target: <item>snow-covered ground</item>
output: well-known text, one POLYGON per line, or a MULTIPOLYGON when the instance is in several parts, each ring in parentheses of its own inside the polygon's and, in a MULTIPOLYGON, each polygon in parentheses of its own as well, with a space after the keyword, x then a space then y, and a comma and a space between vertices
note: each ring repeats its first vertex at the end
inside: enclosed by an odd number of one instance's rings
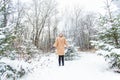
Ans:
POLYGON ((51 56, 44 56, 39 62, 35 62, 36 66, 34 70, 30 73, 21 79, 19 80, 120 80, 120 74, 116 73, 115 73, 109 69, 108 64, 105 62, 103 57, 101 56, 96 55, 98 54, 91 53, 81 52, 80 55, 81 56, 79 60, 70 61, 66 61, 64 66, 59 67, 57 61, 57 56, 54 54, 49 55, 51 56), (41 62, 44 62, 42 63, 47 64, 43 67, 41 66, 41 62))

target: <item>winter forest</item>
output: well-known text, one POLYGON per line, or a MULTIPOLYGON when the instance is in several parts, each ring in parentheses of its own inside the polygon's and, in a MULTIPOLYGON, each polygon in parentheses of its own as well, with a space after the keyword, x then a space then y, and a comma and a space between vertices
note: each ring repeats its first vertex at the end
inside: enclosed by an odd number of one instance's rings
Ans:
POLYGON ((0 0, 0 80, 119 80, 120 78, 120 0, 0 0), (58 66, 58 56, 56 53, 56 48, 52 47, 56 39, 61 32, 67 40, 68 46, 65 50, 64 61, 65 59, 65 66, 58 66))

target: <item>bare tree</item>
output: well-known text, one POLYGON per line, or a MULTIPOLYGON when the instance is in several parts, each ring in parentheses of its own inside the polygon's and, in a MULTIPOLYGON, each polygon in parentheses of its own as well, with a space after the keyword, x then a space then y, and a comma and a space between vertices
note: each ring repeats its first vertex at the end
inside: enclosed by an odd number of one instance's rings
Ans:
POLYGON ((80 47, 81 50, 89 49, 91 48, 91 44, 90 43, 91 37, 94 33, 95 32, 94 28, 95 24, 95 15, 96 14, 92 13, 88 12, 90 13, 83 11, 84 10, 78 7, 74 8, 74 10, 68 13, 72 13, 73 11, 73 14, 68 15, 69 17, 70 18, 65 20, 69 21, 67 25, 66 22, 64 23, 66 24, 65 27, 69 27, 67 31, 69 31, 70 37, 68 38, 72 38, 74 43, 75 43, 75 45, 80 47))
MULTIPOLYGON (((33 2, 31 9, 30 8, 29 13, 26 14, 29 22, 32 27, 32 38, 33 42, 38 49, 40 47, 39 43, 40 44, 41 33, 42 34, 43 34, 42 31, 47 26, 49 26, 48 28, 49 30, 49 34, 50 34, 50 21, 53 15, 54 16, 56 13, 56 2, 53 0, 35 0, 31 1, 33 2)), ((50 35, 49 36, 50 39, 50 35)))
POLYGON ((9 18, 8 21, 9 19, 9 24, 11 25, 14 30, 13 29, 13 33, 15 36, 16 37, 14 43, 16 43, 18 44, 13 46, 16 48, 17 48, 17 47, 22 45, 24 40, 25 26, 24 21, 26 20, 24 19, 25 15, 24 17, 25 12, 24 9, 25 11, 25 6, 23 6, 22 2, 19 1, 21 0, 17 0, 16 3, 15 2, 12 8, 12 13, 9 18))
POLYGON ((105 0, 105 7, 108 13, 109 19, 112 20, 112 16, 111 5, 113 0, 105 0))

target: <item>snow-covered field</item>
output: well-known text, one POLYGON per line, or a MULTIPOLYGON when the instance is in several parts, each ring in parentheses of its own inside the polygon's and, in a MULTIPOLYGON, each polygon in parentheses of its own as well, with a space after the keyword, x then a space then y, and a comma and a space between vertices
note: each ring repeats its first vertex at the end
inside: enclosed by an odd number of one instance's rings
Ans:
POLYGON ((81 52, 80 55, 81 56, 79 60, 70 61, 66 61, 64 66, 59 67, 57 61, 57 56, 54 54, 49 55, 51 56, 47 56, 41 57, 43 58, 39 60, 41 61, 37 61, 31 63, 34 65, 35 65, 35 66, 32 72, 28 74, 21 79, 19 80, 120 80, 120 74, 116 73, 115 73, 109 69, 107 62, 105 62, 104 58, 102 56, 98 56, 98 55, 93 53, 81 52), (42 62, 43 64, 40 63, 42 62))

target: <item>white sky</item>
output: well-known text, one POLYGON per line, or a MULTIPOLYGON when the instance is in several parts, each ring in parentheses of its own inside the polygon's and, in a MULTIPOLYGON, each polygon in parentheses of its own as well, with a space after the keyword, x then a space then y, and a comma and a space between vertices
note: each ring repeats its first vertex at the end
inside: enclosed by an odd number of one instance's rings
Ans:
MULTIPOLYGON (((74 6, 78 6, 88 11, 92 11, 99 12, 102 14, 106 13, 105 12, 105 8, 104 10, 105 3, 103 3, 107 0, 56 0, 58 3, 58 8, 59 12, 63 12, 68 8, 73 8, 74 6)), ((33 0, 20 0, 23 2, 27 3, 33 0)), ((115 8, 116 7, 112 8, 115 9, 115 8)))
POLYGON ((80 6, 80 7, 85 9, 89 11, 89 10, 92 11, 99 11, 99 12, 103 11, 104 4, 103 0, 57 0, 59 5, 59 9, 62 10, 64 10, 66 8, 73 8, 75 6, 80 6))
MULTIPOLYGON (((64 9, 71 8, 73 8, 75 6, 79 6, 84 9, 88 11, 92 11, 99 12, 102 14, 106 13, 105 12, 105 8, 104 10, 105 3, 103 3, 107 0, 57 0, 59 5, 60 6, 58 6, 60 11, 64 11, 64 9)), ((117 9, 116 8, 116 6, 113 6, 113 10, 117 9)))

